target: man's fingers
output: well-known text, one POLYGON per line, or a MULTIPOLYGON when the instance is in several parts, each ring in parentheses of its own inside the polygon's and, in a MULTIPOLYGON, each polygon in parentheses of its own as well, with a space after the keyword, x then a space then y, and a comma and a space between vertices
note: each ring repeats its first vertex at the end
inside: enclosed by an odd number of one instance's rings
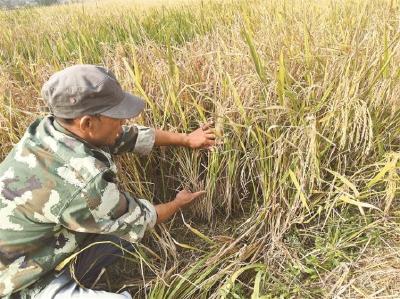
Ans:
POLYGON ((214 122, 212 121, 210 121, 202 125, 201 126, 202 130, 205 131, 207 130, 214 125, 214 122))
POLYGON ((213 139, 208 139, 204 145, 203 144, 203 148, 213 151, 217 149, 217 147, 222 145, 225 143, 221 140, 213 139))
POLYGON ((216 142, 214 139, 210 139, 209 141, 208 139, 205 145, 207 147, 213 146, 217 143, 216 142))
POLYGON ((203 191, 200 191, 192 193, 194 199, 195 198, 196 198, 207 193, 205 190, 201 190, 203 191))
POLYGON ((201 129, 204 131, 208 130, 210 126, 207 124, 203 124, 202 126, 201 124, 201 129))
POLYGON ((215 134, 215 129, 213 128, 209 128, 205 130, 203 130, 205 134, 215 134))
POLYGON ((208 134, 206 135, 207 139, 212 140, 216 139, 216 136, 213 134, 208 134))

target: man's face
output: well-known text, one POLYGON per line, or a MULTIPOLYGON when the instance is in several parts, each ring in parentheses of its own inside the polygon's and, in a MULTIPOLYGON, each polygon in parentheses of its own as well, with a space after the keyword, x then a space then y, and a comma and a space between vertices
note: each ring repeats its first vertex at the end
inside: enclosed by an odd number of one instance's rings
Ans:
POLYGON ((92 144, 99 147, 104 146, 113 146, 116 142, 119 137, 122 133, 122 126, 126 120, 124 119, 116 119, 105 116, 99 115, 101 116, 92 117, 92 123, 89 129, 88 134, 87 141, 92 144))

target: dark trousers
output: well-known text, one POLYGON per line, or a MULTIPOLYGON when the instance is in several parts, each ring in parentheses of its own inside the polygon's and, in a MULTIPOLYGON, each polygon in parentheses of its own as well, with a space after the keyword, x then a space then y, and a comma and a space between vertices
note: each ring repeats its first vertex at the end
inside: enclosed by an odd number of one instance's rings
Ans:
POLYGON ((96 242, 105 242, 107 241, 115 243, 116 245, 109 243, 102 243, 93 245, 87 248, 78 255, 75 262, 68 266, 68 274, 74 279, 79 282, 80 285, 87 288, 91 288, 101 273, 102 269, 114 263, 119 258, 127 254, 119 247, 121 247, 128 251, 133 251, 133 244, 116 236, 108 235, 90 234, 84 241, 81 246, 82 249, 96 242))

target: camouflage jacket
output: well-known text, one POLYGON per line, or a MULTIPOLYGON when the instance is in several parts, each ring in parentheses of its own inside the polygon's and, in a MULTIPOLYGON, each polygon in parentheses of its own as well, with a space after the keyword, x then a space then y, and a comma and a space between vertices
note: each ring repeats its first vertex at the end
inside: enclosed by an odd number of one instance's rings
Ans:
POLYGON ((87 233, 112 234, 132 242, 138 241, 143 235, 146 229, 154 227, 157 217, 154 206, 146 200, 133 198, 129 193, 120 191, 116 177, 117 170, 110 153, 117 154, 128 151, 146 154, 152 149, 155 137, 154 129, 138 126, 123 126, 124 132, 113 148, 102 149, 94 147, 72 134, 57 123, 51 115, 33 123, 27 130, 24 136, 0 165, 0 296, 9 297, 11 293, 27 288, 56 267, 62 261, 78 249, 78 244, 87 233))

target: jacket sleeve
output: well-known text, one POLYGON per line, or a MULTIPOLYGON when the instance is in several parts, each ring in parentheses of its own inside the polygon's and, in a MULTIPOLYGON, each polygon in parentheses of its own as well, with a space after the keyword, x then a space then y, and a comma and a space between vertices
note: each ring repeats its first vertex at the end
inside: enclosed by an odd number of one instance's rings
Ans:
POLYGON ((64 209, 60 216, 60 223, 67 228, 74 231, 90 233, 107 234, 112 234, 131 242, 137 242, 142 238, 146 230, 154 227, 157 217, 155 208, 149 201, 142 199, 135 199, 130 193, 119 191, 114 174, 111 170, 106 170, 96 176, 82 189, 78 192, 64 209))
POLYGON ((126 152, 134 152, 140 154, 145 155, 149 154, 152 149, 154 145, 155 139, 155 129, 147 127, 138 125, 133 125, 131 126, 123 126, 123 132, 121 136, 117 141, 115 145, 109 149, 112 154, 120 154, 126 152))

